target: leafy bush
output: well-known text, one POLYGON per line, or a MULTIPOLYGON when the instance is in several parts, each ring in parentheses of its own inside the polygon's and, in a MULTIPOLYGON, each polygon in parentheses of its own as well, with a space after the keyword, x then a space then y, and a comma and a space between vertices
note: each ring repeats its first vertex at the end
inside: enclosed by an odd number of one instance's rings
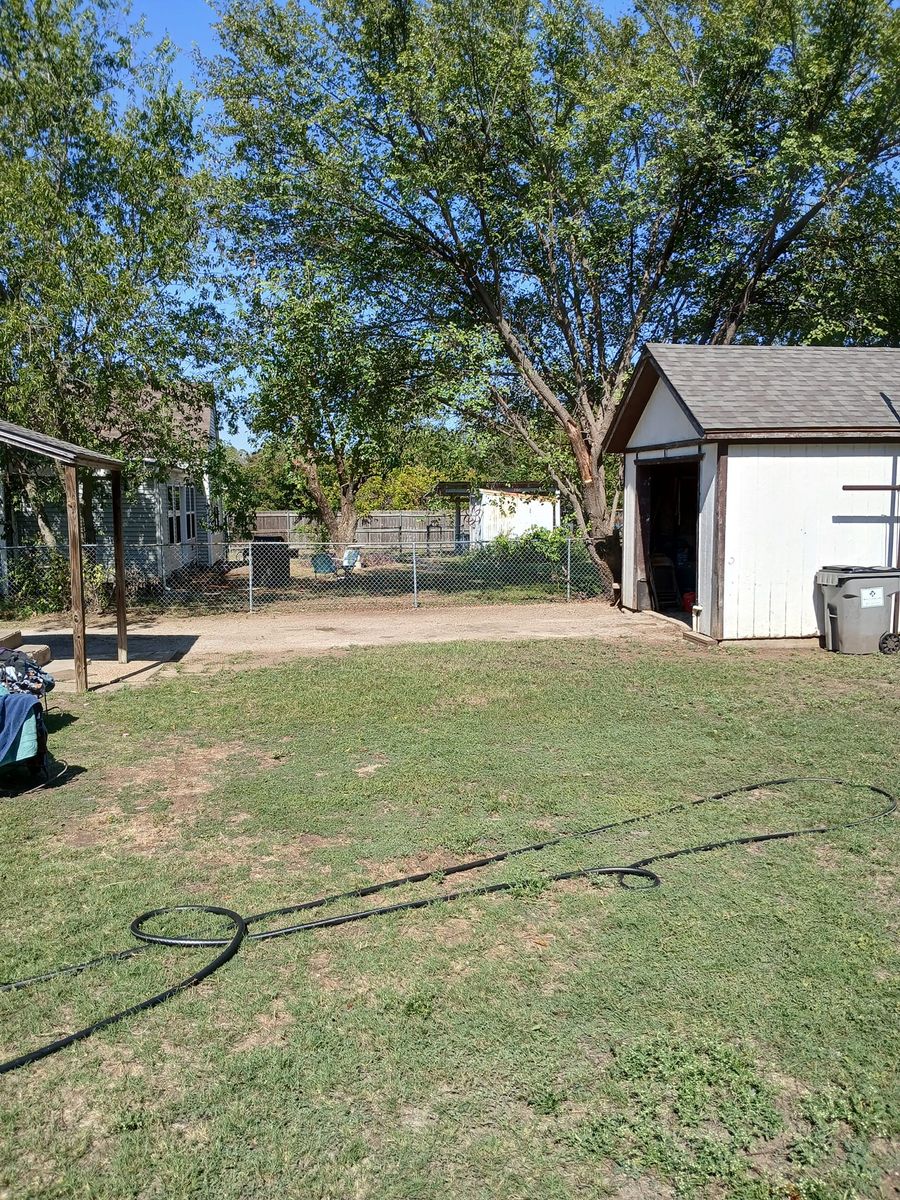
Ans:
POLYGON ((60 612, 69 608, 71 599, 68 555, 58 549, 40 545, 19 548, 7 554, 7 602, 14 610, 23 614, 34 614, 60 612))
POLYGON ((572 536, 570 560, 568 543, 571 535, 567 528, 559 527, 552 530, 535 528, 518 537, 500 536, 465 555, 460 565, 487 583, 542 582, 560 590, 565 589, 567 571, 571 565, 571 585, 573 597, 588 598, 604 595, 603 579, 591 559, 584 544, 579 538, 572 536))
MULTIPOLYGON (((39 544, 17 547, 7 553, 6 593, 3 606, 6 613, 24 616, 68 611, 71 606, 70 573, 68 551, 39 544)), ((115 603, 114 570, 104 563, 85 560, 83 566, 84 601, 86 610, 97 613, 109 610, 115 603)))

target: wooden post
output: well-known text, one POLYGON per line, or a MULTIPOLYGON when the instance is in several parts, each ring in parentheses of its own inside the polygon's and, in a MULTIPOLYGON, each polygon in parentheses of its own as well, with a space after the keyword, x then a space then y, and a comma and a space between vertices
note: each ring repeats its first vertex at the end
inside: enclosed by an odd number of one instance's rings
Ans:
POLYGON ((127 638, 126 587, 125 571, 122 478, 122 470, 113 470, 111 474, 112 490, 112 511, 115 575, 116 616, 117 622, 117 656, 119 664, 126 664, 128 660, 127 638))
POLYGON ((87 690, 87 664, 85 635, 81 532, 77 478, 77 466, 73 463, 65 466, 64 473, 70 564, 70 582, 73 628, 73 642, 76 690, 81 693, 87 690))

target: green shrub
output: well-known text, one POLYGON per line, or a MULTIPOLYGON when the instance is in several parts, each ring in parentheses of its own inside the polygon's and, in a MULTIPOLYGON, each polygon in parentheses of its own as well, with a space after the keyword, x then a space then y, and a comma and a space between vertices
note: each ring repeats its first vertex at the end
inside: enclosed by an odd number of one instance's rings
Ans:
POLYGON ((24 615, 65 611, 69 608, 71 599, 68 555, 56 548, 40 545, 19 547, 7 555, 7 602, 10 607, 24 615))
POLYGON ((603 578, 590 557, 582 540, 572 535, 570 559, 568 542, 571 535, 567 528, 559 527, 553 530, 533 529, 518 537, 501 536, 466 554, 460 564, 486 583, 513 583, 536 582, 547 584, 557 590, 565 590, 567 571, 571 568, 571 589, 574 598, 589 598, 604 595, 603 578))
MULTIPOLYGON (((22 616, 69 611, 71 604, 70 572, 68 551, 35 543, 7 552, 7 584, 3 607, 7 613, 22 616)), ((106 612, 114 603, 114 575, 112 569, 103 563, 83 561, 84 602, 87 610, 93 612, 106 612)))

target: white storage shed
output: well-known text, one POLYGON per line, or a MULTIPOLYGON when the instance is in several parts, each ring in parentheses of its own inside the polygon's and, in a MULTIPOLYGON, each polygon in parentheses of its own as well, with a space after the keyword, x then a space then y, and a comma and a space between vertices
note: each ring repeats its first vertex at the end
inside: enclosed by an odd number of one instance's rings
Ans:
POLYGON ((560 525, 560 497, 541 494, 534 488, 525 491, 516 486, 487 485, 474 490, 470 498, 469 515, 470 538, 473 543, 489 542, 499 537, 517 538, 535 529, 553 530, 560 525))
POLYGON ((604 440, 604 450, 624 454, 622 602, 626 608, 690 611, 695 630, 719 640, 816 636, 824 631, 814 575, 825 564, 900 566, 900 349, 673 345, 648 343, 604 440))

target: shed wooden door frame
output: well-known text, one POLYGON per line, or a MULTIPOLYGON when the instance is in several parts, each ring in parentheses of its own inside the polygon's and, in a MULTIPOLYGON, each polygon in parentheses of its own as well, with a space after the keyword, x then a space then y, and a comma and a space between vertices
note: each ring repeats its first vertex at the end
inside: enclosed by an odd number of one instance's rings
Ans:
POLYGON ((634 578, 633 591, 635 611, 642 611, 648 606, 652 609, 652 598, 651 583, 648 572, 649 566, 650 479, 649 469, 652 464, 641 464, 635 458, 635 484, 634 488, 635 504, 634 535, 634 578), (645 586, 648 605, 643 605, 640 585, 643 581, 645 586))
POLYGON ((700 484, 702 453, 686 455, 661 456, 643 460, 638 458, 639 450, 635 454, 634 465, 635 471, 634 570, 633 593, 635 601, 635 611, 645 611, 640 604, 639 583, 642 579, 646 583, 649 602, 649 610, 653 611, 653 592, 649 575, 650 545, 650 491, 651 471, 656 468, 687 463, 695 464, 697 468, 695 530, 695 551, 699 567, 700 509, 701 505, 700 484))
POLYGON ((717 456, 715 482, 714 519, 715 540, 713 551, 712 588, 712 608, 710 628, 712 637, 720 642, 724 637, 725 574, 727 488, 729 443, 717 443, 717 456))

